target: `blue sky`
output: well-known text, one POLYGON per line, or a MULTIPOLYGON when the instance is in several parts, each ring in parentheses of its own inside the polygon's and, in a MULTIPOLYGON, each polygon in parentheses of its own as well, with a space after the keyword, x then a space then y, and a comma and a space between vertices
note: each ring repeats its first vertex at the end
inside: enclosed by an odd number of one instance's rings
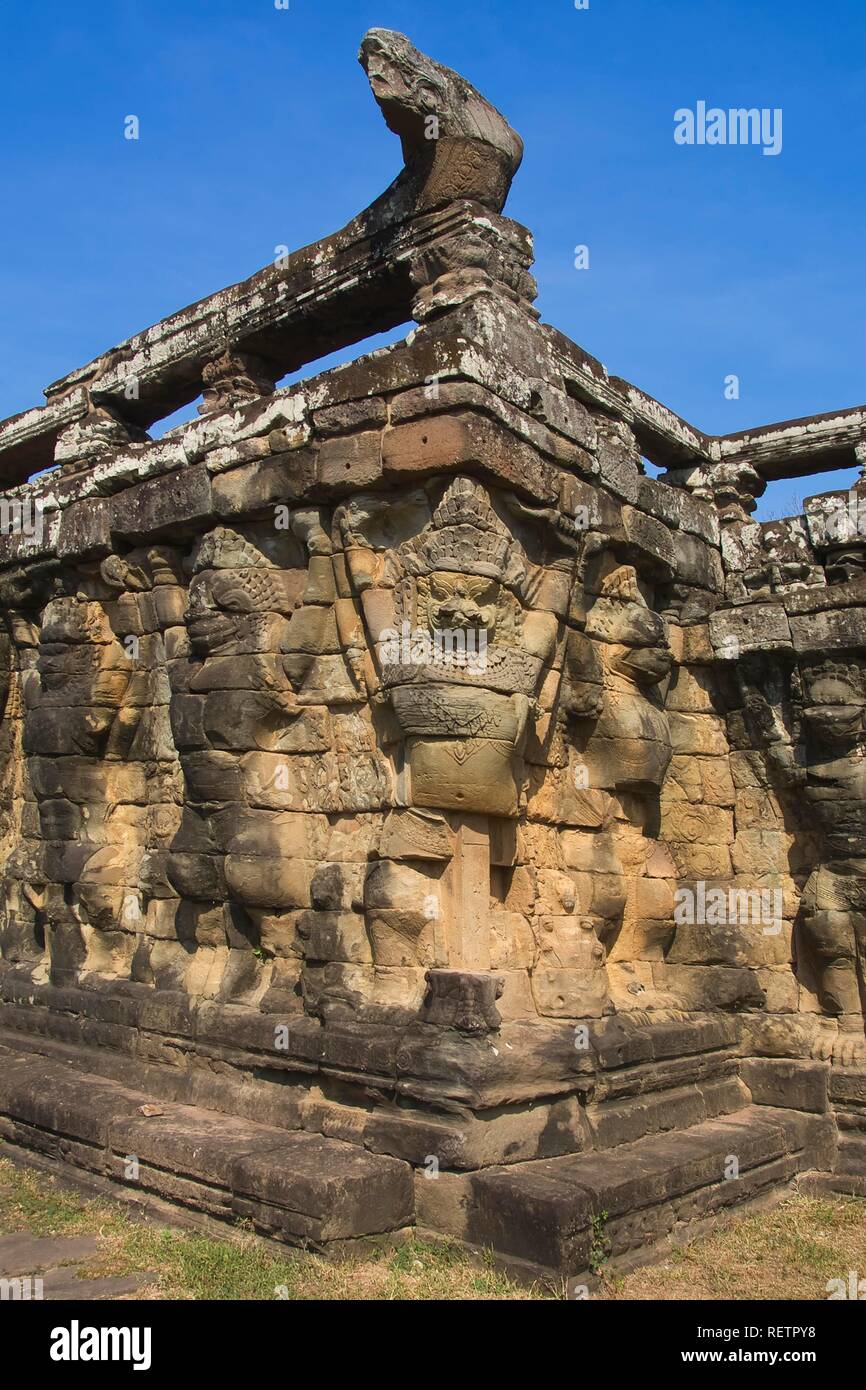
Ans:
MULTIPOLYGON (((507 211, 535 232, 541 314, 605 363, 708 431, 719 432, 866 402, 864 237, 866 114, 866 6, 859 0, 595 0, 578 12, 572 0, 358 0, 290 0, 286 11, 265 0, 42 0, 39 5, 3 6, 0 22, 3 217, 0 221, 0 417, 40 402, 43 386, 149 323, 263 266, 279 245, 300 246, 338 228, 385 187, 400 167, 399 144, 386 130, 355 56, 362 34, 372 25, 400 29, 436 58, 460 70, 505 112, 527 143, 507 211), (682 147, 673 142, 674 111, 703 100, 711 106, 783 108, 783 151, 773 159, 754 147, 682 147), (574 247, 590 246, 590 270, 574 270, 574 247), (140 140, 123 139, 124 117, 140 119, 140 140), (724 399, 727 375, 740 377, 740 400, 724 399)), ((785 513, 799 497, 837 484, 837 474, 768 490, 764 510, 785 513)))

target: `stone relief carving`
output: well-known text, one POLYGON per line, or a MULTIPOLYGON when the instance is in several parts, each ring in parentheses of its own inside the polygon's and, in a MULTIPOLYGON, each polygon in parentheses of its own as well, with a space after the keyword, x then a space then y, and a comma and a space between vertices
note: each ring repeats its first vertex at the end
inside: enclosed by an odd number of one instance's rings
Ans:
MULTIPOLYGON (((107 395, 58 433, 57 458, 73 503, 45 553, 2 570, 7 629, 2 680, 7 712, 5 958, 57 983, 111 979, 313 1018, 445 1018, 600 1019, 611 1012, 779 1006, 835 1021, 814 1043, 832 1056, 858 1054, 863 1025, 860 776, 864 741, 861 659, 847 630, 836 662, 787 658, 784 714, 774 707, 767 669, 738 660, 742 616, 768 604, 771 623, 792 633, 791 596, 858 582, 837 565, 840 537, 831 502, 810 504, 802 523, 749 521, 765 479, 745 458, 670 468, 663 484, 645 477, 636 430, 553 369, 498 397, 467 374, 419 389, 440 349, 403 383, 287 406, 275 357, 220 335, 201 360, 205 402, 188 440, 187 501, 167 509, 160 479, 109 481, 114 459, 156 447, 107 395), (675 920, 676 894, 763 884, 774 874, 785 896, 780 943, 731 925, 675 920), (97 466, 109 495, 77 493, 97 466), (762 785, 777 829, 758 828, 762 785)), ((520 161, 521 141, 473 89, 392 34, 371 32, 361 55, 386 119, 402 139, 407 166, 376 215, 388 220, 431 215, 443 190, 481 193, 491 219, 520 161), (443 125, 435 152, 422 143, 422 127, 439 111, 443 125)), ((437 314, 484 311, 484 352, 505 332, 527 335, 526 256, 511 231, 488 247, 480 225, 460 240, 435 226, 407 256, 419 314, 437 344, 437 314)))
MULTIPOLYGON (((523 143, 473 87, 386 30, 366 37, 360 57, 405 165, 383 196, 340 231, 150 329, 47 388, 45 405, 0 424, 0 469, 18 510, 38 502, 38 526, 0 533, 0 1022, 26 1037, 26 1070, 46 1076, 38 1049, 59 1046, 97 1071, 99 1104, 79 1104, 64 1062, 58 1111, 0 1066, 0 1130, 26 1142, 76 1144, 83 1162, 110 1167, 145 1083, 173 1104, 146 1178, 194 1191, 188 1155, 206 1152, 206 1198, 308 1244, 404 1229, 414 1218, 543 1266, 590 1258, 608 1189, 600 1151, 638 1143, 639 1194, 670 1198, 659 1231, 695 1208, 696 1154, 707 1201, 716 1203, 733 1136, 747 1135, 748 1195, 814 1168, 862 1184, 866 989, 866 623, 861 488, 807 500, 802 518, 751 520, 767 478, 862 459, 866 412, 854 410, 716 439, 694 428, 538 320, 529 232, 500 215, 523 143), (304 361, 410 318, 417 324, 405 341, 288 387, 275 385, 304 361), (202 390, 199 417, 153 441, 145 431, 202 390), (414 1176, 433 1154, 448 1172, 447 1202, 414 1176), (532 1162, 568 1163, 562 1185, 532 1162)), ((642 1245, 650 1225, 624 1215, 616 1239, 642 1245)))
POLYGON ((816 992, 823 1012, 838 1021, 838 1034, 818 1035, 816 1053, 850 1060, 866 1058, 863 1017, 866 1004, 866 767, 866 666, 860 662, 825 661, 801 668, 799 689, 805 771, 803 794, 809 821, 821 832, 821 858, 805 884, 800 912, 801 952, 815 971, 816 992))

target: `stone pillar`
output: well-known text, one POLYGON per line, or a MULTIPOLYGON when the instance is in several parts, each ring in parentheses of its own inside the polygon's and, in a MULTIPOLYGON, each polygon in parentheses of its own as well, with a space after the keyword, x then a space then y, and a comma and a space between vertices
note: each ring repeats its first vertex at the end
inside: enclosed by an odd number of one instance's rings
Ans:
POLYGON ((452 968, 471 971, 490 970, 489 911, 490 885, 490 842, 488 817, 470 816, 462 819, 458 830, 454 862, 454 914, 447 933, 449 961, 452 968))
POLYGON ((253 354, 239 350, 227 344, 222 354, 207 362, 202 370, 203 400, 198 409, 201 415, 236 407, 245 403, 272 395, 279 372, 275 367, 253 354))

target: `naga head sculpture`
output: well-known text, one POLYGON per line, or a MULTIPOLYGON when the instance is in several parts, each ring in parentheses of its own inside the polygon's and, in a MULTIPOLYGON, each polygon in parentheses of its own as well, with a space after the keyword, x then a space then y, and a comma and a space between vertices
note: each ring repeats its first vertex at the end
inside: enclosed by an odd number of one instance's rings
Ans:
POLYGON ((406 167, 411 170, 441 161, 439 176, 428 182, 425 201, 430 205, 444 197, 471 197, 500 211, 523 156, 523 142, 501 114, 464 78, 420 52, 404 34, 384 29, 370 29, 362 42, 359 59, 388 126, 400 138, 406 167))
POLYGON ((586 626, 587 635, 606 645, 608 669, 640 686, 658 685, 671 671, 672 656, 664 620, 648 607, 639 589, 635 569, 630 566, 621 566, 605 578, 601 587, 601 596, 591 609, 586 626))
POLYGON ((242 536, 219 526, 202 539, 194 558, 186 618, 191 650, 198 659, 244 653, 279 651, 286 624, 283 615, 292 611, 298 601, 288 572, 277 569, 259 548, 242 536))

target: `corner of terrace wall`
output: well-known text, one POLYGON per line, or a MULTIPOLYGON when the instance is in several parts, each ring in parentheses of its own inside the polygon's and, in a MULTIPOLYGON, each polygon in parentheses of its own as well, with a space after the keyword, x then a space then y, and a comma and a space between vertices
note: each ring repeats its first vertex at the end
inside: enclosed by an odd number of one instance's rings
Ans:
POLYGON ((588 1190, 605 1195, 597 1152, 637 1145, 640 1172, 667 1171, 662 1225, 698 1185, 707 1204, 719 1201, 732 1128, 749 1139, 749 1195, 839 1161, 833 1107, 862 1129, 864 1030, 866 598, 859 495, 809 499, 804 518, 757 524, 750 519, 767 478, 837 466, 863 448, 862 410, 714 440, 537 320, 530 234, 501 214, 523 143, 476 89, 387 30, 366 37, 361 60, 405 163, 390 189, 339 232, 151 327, 48 388, 46 405, 0 424, 0 473, 7 486, 0 550, 2 746, 0 957, 0 1136, 45 1151, 63 1131, 76 1163, 114 1176, 120 1152, 141 1152, 149 1190, 177 1195, 170 1173, 187 1172, 181 1200, 245 1216, 287 1239, 326 1242, 424 1224, 544 1268, 579 1273, 592 1241, 588 1190), (406 341, 290 387, 274 384, 305 361, 411 319, 406 341), (587 1166, 573 1178, 575 1244, 564 1250, 560 1207, 531 1165, 538 1158, 587 1166), (220 1130, 232 1149, 189 1176, 183 1138, 220 1130), (145 1091, 175 1106, 165 1125, 129 1133, 145 1091), (148 428, 202 392, 201 417, 153 441, 148 428), (695 1143, 673 1169, 657 1136, 672 1129, 695 1143), (415 1184, 432 1152, 447 1182, 415 1184), (311 1163, 331 1195, 309 1203, 311 1163), (243 1155, 279 1154, 265 1174, 243 1155), (59 1093, 56 1114, 32 1078, 59 1093), (642 455, 666 471, 646 477, 642 455))

